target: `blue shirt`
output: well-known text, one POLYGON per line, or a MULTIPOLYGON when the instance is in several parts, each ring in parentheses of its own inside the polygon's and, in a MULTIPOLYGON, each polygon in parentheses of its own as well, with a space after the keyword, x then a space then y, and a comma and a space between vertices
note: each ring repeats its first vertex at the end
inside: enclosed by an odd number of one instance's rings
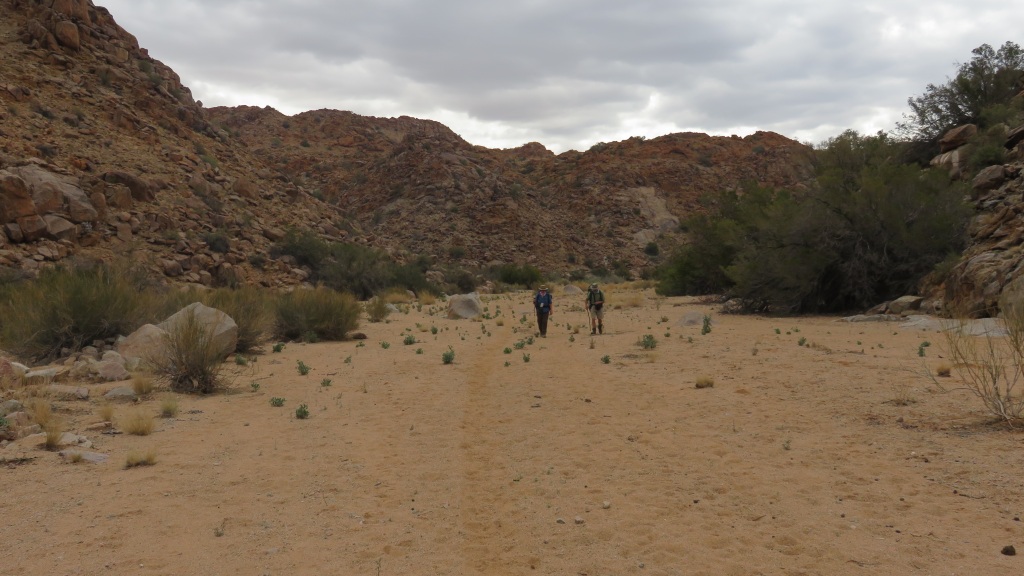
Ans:
POLYGON ((552 297, 550 293, 543 293, 538 292, 535 296, 534 301, 534 305, 538 312, 549 313, 553 303, 552 297))

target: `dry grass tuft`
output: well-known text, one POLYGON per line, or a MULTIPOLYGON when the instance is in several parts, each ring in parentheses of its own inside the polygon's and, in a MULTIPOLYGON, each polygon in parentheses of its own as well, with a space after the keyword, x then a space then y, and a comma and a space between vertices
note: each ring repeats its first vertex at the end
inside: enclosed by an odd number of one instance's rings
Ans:
POLYGON ((112 422, 114 418, 114 407, 111 403, 106 403, 100 405, 97 410, 97 415, 101 421, 106 422, 112 422))
POLYGON ((146 374, 134 374, 132 381, 132 388, 136 395, 141 396, 149 395, 153 390, 155 386, 153 376, 146 374))
POLYGON ((397 288, 389 289, 383 296, 383 300, 387 303, 394 304, 408 304, 413 301, 413 297, 405 290, 397 288))
POLYGON ((65 431, 65 426, 63 420, 57 417, 52 417, 44 424, 40 424, 45 435, 44 446, 48 450, 55 450, 59 447, 61 439, 65 431))
POLYGON ((164 418, 171 418, 176 417, 179 411, 178 397, 172 394, 167 394, 161 399, 160 408, 160 415, 164 418))
POLYGON ((707 376, 701 376, 696 379, 695 388, 700 389, 712 388, 714 385, 714 378, 707 376))
POLYGON ((121 427, 123 431, 129 434, 141 436, 145 436, 151 434, 155 427, 155 422, 152 416, 146 414, 139 409, 136 409, 124 418, 121 427))
POLYGON ((429 292, 425 291, 419 294, 419 303, 426 306, 431 306, 436 303, 437 299, 435 295, 429 292))
POLYGON ((941 363, 936 367, 935 372, 936 375, 942 377, 950 377, 951 375, 952 366, 947 363, 941 363))
POLYGON ((156 464, 156 456, 154 450, 149 450, 145 452, 132 450, 134 451, 129 452, 126 459, 125 468, 130 468, 142 466, 150 466, 156 464))

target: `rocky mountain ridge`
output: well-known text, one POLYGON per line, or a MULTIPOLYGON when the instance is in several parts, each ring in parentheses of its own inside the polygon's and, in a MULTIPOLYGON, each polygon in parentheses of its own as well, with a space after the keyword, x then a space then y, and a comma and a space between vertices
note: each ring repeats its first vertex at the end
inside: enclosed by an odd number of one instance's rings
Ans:
POLYGON ((764 132, 744 138, 683 134, 598 145, 586 152, 551 153, 537 143, 502 151, 471 145, 440 123, 404 117, 383 119, 324 109, 288 117, 273 110, 248 107, 204 109, 172 70, 154 58, 102 8, 87 0, 0 1, 0 164, 3 200, 0 266, 32 270, 74 255, 108 258, 124 253, 148 263, 155 274, 174 282, 295 284, 307 275, 288 260, 267 258, 271 245, 290 227, 313 230, 327 240, 356 242, 386 250, 400 260, 422 256, 470 268, 496 262, 529 262, 551 271, 597 268, 641 269, 652 262, 644 250, 652 241, 667 249, 678 241, 678 220, 692 209, 701 192, 755 181, 768 186, 807 186, 811 177, 809 148, 779 135, 764 132))

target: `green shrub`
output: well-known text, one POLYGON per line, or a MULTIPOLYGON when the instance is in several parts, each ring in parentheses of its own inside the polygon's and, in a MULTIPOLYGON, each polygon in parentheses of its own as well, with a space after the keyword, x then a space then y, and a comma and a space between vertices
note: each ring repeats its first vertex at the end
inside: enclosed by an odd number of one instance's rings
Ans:
POLYGON ((224 232, 217 231, 219 232, 210 232, 203 234, 201 238, 208 246, 211 251, 218 253, 224 254, 230 251, 230 240, 224 232))
POLYGON ((304 376, 308 375, 312 368, 301 360, 297 360, 297 370, 300 375, 304 376))
POLYGON ((242 287, 237 289, 224 288, 211 291, 202 295, 202 302, 208 306, 221 310, 233 319, 238 326, 238 340, 235 351, 242 353, 252 352, 260 347, 266 339, 273 322, 273 297, 265 290, 254 287, 242 287))
POLYGON ((280 397, 272 397, 269 402, 270 402, 271 406, 276 407, 281 407, 285 404, 285 399, 280 397))
POLYGON ((347 333, 357 328, 360 310, 358 302, 349 294, 344 294, 325 288, 318 288, 313 290, 297 290, 278 299, 276 310, 275 336, 284 339, 298 339, 310 333, 314 334, 318 339, 330 341, 342 340, 347 333))
POLYGON ((528 264, 516 265, 518 264, 505 264, 489 269, 488 274, 491 278, 506 284, 525 287, 532 288, 539 284, 542 280, 542 275, 539 269, 528 264))
POLYGON ((385 299, 380 297, 374 297, 366 303, 366 310, 369 321, 375 323, 384 321, 391 312, 391 311, 385 299))
POLYGON ((442 353, 442 360, 445 365, 453 363, 455 358, 455 353, 452 347, 450 345, 448 350, 442 353))
POLYGON ((166 381, 173 391, 204 394, 216 391, 221 384, 219 376, 222 358, 222 353, 214 344, 212 331, 200 322, 192 311, 188 311, 165 335, 165 346, 163 352, 157 353, 146 359, 158 376, 166 381))
POLYGON ((608 355, 606 355, 601 357, 601 362, 605 364, 609 364, 611 360, 610 356, 608 355))
POLYGON ((77 350, 95 340, 110 338, 130 333, 143 324, 155 320, 154 292, 147 290, 146 271, 125 265, 99 265, 43 270, 37 279, 8 284, 2 289, 6 294, 0 304, 0 348, 36 362, 51 360, 60 356, 62 348, 77 350))
POLYGON ((638 341, 638 345, 642 348, 646 350, 650 350, 656 348, 657 344, 656 338, 651 334, 646 334, 638 341))
POLYGON ((310 415, 308 407, 306 404, 301 404, 296 408, 295 415, 297 419, 307 419, 310 415))
POLYGON ((404 345, 412 345, 417 343, 416 337, 414 335, 410 334, 404 337, 403 342, 404 345))

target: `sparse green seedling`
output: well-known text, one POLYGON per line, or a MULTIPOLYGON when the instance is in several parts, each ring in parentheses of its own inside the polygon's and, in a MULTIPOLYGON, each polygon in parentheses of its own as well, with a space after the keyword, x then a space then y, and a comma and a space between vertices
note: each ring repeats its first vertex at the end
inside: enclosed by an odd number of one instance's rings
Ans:
POLYGON ((670 319, 666 316, 662 316, 660 321, 663 323, 667 323, 669 320, 670 319))
POLYGON ((234 360, 236 365, 243 366, 247 366, 248 362, 244 356, 240 354, 236 354, 234 360))
POLYGON ((570 334, 569 338, 569 342, 571 343, 575 342, 575 338, 574 335, 570 334))
POLYGON ((919 357, 923 357, 926 355, 924 346, 919 346, 917 353, 919 357))
POLYGON ((386 350, 390 348, 390 343, 386 341, 381 341, 380 344, 381 348, 386 350))
POLYGON ((442 353, 442 360, 443 364, 447 365, 453 363, 455 358, 455 353, 452 347, 450 345, 448 350, 442 353))
POLYGON ((282 352, 285 346, 285 344, 281 342, 277 342, 273 347, 272 350, 274 353, 278 353, 282 352))
POLYGON ((777 334, 781 334, 781 330, 779 328, 775 328, 774 331, 777 334))
POLYGON ((800 337, 798 341, 798 346, 805 346, 805 345, 807 341, 805 337, 800 337))
POLYGON ((601 362, 605 364, 609 364, 611 360, 610 356, 608 355, 606 355, 600 358, 601 362))
POLYGON ((506 367, 510 367, 511 365, 511 363, 509 361, 505 361, 504 366, 506 367))
POLYGON ((356 348, 358 348, 365 347, 365 343, 364 341, 360 341, 356 344, 356 348))
POLYGON ((270 402, 271 406, 276 407, 282 407, 285 403, 285 399, 280 397, 271 397, 270 402))
POLYGON ((435 326, 431 326, 430 331, 432 335, 436 335, 438 332, 438 328, 435 326))
POLYGON ((297 370, 300 375, 304 376, 308 375, 312 368, 306 364, 300 359, 297 363, 297 370))
POLYGON ((255 381, 250 382, 250 387, 253 393, 257 392, 260 388, 260 383, 255 381))
POLYGON ((644 334, 638 342, 638 345, 643 349, 647 350, 651 350, 657 347, 657 342, 655 338, 652 334, 644 334))
POLYGON ((406 335, 403 341, 404 346, 405 345, 412 345, 417 343, 416 337, 410 334, 406 335))
POLYGON ((531 357, 529 353, 524 353, 523 355, 523 359, 524 363, 526 363, 530 362, 531 357))
POLYGON ((701 335, 706 335, 712 331, 712 319, 710 315, 703 315, 703 323, 701 333, 701 335))
POLYGON ((350 355, 346 357, 343 362, 346 364, 351 364, 352 360, 352 356, 350 355))
POLYGON ((425 351, 421 348, 417 348, 415 352, 418 355, 422 355, 424 352, 425 351))
POLYGON ((300 404, 295 411, 295 417, 298 419, 307 419, 310 414, 307 404, 300 404))
POLYGON ((526 347, 526 342, 524 341, 518 341, 513 345, 516 350, 521 350, 526 347))
POLYGON ((504 354, 511 354, 512 352, 512 348, 508 347, 505 347, 503 351, 504 354))
POLYGON ((324 378, 321 382, 321 387, 330 387, 332 384, 332 380, 328 378, 324 378))
POLYGON ((712 388, 714 385, 714 379, 708 376, 701 376, 696 379, 695 386, 697 389, 701 389, 712 388))

